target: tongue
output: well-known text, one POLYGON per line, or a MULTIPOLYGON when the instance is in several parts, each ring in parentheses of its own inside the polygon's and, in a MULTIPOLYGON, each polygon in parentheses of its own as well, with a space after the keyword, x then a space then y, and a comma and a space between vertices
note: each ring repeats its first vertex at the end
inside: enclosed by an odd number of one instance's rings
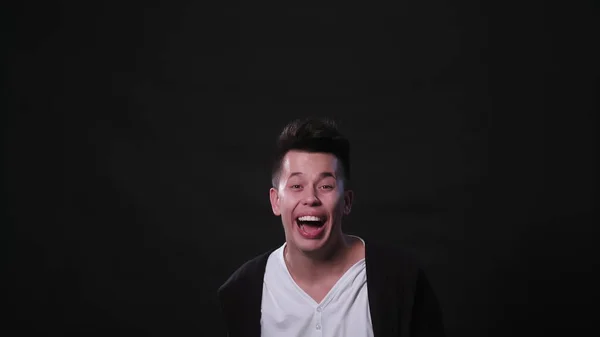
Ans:
POLYGON ((302 225, 302 228, 306 233, 310 234, 314 234, 318 232, 321 226, 307 224, 303 224, 305 225, 302 225))

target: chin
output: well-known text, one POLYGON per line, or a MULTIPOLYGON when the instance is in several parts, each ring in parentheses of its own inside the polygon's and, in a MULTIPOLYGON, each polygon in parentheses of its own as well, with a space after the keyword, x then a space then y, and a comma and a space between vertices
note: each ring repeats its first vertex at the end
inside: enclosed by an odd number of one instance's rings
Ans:
POLYGON ((320 251, 326 244, 326 240, 318 240, 308 241, 302 238, 296 238, 294 244, 297 248, 299 250, 307 253, 320 251))

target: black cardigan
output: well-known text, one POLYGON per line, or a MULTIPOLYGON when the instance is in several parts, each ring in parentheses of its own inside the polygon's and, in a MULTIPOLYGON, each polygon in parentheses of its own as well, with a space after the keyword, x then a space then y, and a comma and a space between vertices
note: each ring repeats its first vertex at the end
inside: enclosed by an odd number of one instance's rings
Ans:
MULTIPOLYGON (((409 255, 400 250, 387 248, 366 242, 365 254, 368 294, 374 337, 440 337, 445 336, 441 311, 437 298, 422 268, 409 255)), ((237 269, 217 291, 228 337, 260 337, 261 329, 261 309, 263 280, 268 258, 275 248, 250 260, 237 269)))

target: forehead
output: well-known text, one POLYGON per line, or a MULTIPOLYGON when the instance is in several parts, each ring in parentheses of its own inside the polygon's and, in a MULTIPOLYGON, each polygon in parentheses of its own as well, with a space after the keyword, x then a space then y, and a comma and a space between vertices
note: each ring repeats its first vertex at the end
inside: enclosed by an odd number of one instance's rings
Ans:
POLYGON ((300 151, 293 150, 295 151, 289 151, 284 157, 282 161, 282 172, 285 176, 292 172, 299 172, 309 174, 314 173, 319 174, 323 172, 330 172, 334 173, 338 171, 340 163, 335 155, 328 153, 319 153, 300 151))

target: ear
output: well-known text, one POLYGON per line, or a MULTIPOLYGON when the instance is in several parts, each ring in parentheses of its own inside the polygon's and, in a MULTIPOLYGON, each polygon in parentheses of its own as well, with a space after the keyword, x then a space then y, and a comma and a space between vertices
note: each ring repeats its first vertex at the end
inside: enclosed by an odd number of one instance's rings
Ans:
POLYGON ((352 190, 346 190, 348 191, 344 191, 344 214, 347 215, 349 214, 351 210, 354 197, 354 194, 352 190))
POLYGON ((272 208, 273 213, 277 216, 280 216, 281 214, 279 206, 279 195, 278 190, 274 189, 276 188, 271 188, 269 192, 270 194, 270 200, 272 208))

